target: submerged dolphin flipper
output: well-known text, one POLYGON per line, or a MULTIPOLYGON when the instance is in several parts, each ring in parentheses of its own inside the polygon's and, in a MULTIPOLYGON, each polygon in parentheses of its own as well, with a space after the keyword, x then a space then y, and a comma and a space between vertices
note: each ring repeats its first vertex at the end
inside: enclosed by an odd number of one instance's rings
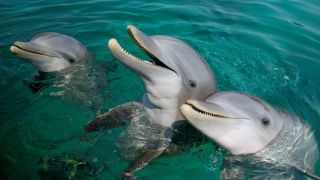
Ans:
POLYGON ((168 140, 161 140, 157 146, 158 148, 154 150, 151 150, 145 153, 137 158, 131 163, 127 169, 123 171, 122 178, 123 179, 134 179, 133 173, 141 169, 147 165, 154 159, 159 156, 165 151, 169 144, 168 140))
POLYGON ((138 102, 134 101, 133 101, 118 106, 111 109, 107 112, 103 114, 98 116, 94 119, 89 122, 83 127, 83 131, 85 132, 89 132, 101 130, 105 130, 122 126, 129 123, 132 119, 132 118, 141 116, 144 110, 142 104, 138 102))
MULTIPOLYGON (((245 175, 243 172, 244 171, 239 170, 239 168, 237 166, 233 167, 228 166, 230 167, 221 169, 220 174, 220 176, 221 180, 225 180, 240 179, 245 179, 246 176, 245 175)), ((224 165, 223 165, 225 168, 226 164, 225 166, 225 162, 224 160, 224 165)))
POLYGON ((44 88, 48 87, 49 85, 49 83, 39 82, 32 82, 24 81, 22 82, 28 86, 28 88, 30 88, 33 93, 37 93, 38 92, 44 88))

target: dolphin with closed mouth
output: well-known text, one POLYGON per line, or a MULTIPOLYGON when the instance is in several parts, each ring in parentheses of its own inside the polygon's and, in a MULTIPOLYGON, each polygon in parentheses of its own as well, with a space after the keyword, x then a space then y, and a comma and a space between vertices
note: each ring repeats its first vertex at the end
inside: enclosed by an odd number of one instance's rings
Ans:
POLYGON ((35 93, 44 87, 48 86, 48 83, 38 82, 40 81, 49 79, 58 75, 65 74, 69 73, 68 68, 76 63, 81 60, 89 57, 89 53, 84 45, 74 38, 67 35, 54 32, 44 32, 38 34, 31 38, 31 40, 26 42, 17 41, 10 47, 10 51, 15 55, 20 58, 32 64, 38 68, 38 72, 33 73, 31 77, 33 82, 27 82, 27 86, 35 93))
POLYGON ((92 57, 86 47, 76 39, 67 35, 54 32, 44 32, 36 35, 26 42, 16 41, 10 48, 11 52, 18 57, 32 64, 38 68, 38 72, 33 73, 30 81, 29 79, 22 81, 35 93, 41 90, 45 87, 50 87, 55 89, 49 92, 49 96, 56 96, 69 101, 75 102, 76 104, 88 106, 95 111, 99 111, 101 100, 100 86, 105 86, 105 83, 101 82, 96 82, 98 78, 106 79, 105 73, 92 62, 92 57))
POLYGON ((72 37, 62 34, 54 32, 45 32, 37 35, 33 37, 30 41, 26 42, 16 41, 10 48, 11 52, 17 56, 29 62, 35 66, 38 67, 41 72, 48 72, 59 71, 69 67, 73 64, 77 62, 81 59, 89 55, 87 49, 77 40, 72 37))
POLYGON ((225 157, 221 173, 221 179, 245 179, 247 176, 266 179, 282 179, 295 178, 300 179, 302 175, 306 175, 311 178, 316 179, 320 179, 312 171, 318 158, 318 146, 311 128, 304 122, 300 120, 297 116, 284 110, 273 107, 266 102, 256 97, 239 92, 227 91, 213 94, 204 101, 192 100, 188 100, 181 107, 181 111, 184 117, 195 127, 221 146, 229 151, 231 155, 225 157))
MULTIPOLYGON (((184 42, 173 37, 161 35, 147 36, 134 26, 130 25, 127 28, 129 36, 144 53, 148 55, 151 60, 143 60, 128 53, 120 46, 116 39, 109 40, 108 46, 112 54, 123 64, 132 70, 143 82, 145 91, 140 102, 129 102, 112 109, 88 123, 84 128, 84 131, 88 132, 100 129, 111 128, 123 125, 128 119, 132 121, 144 119, 151 120, 151 128, 146 127, 142 130, 138 128, 143 126, 137 126, 136 131, 143 131, 143 133, 132 133, 132 137, 141 134, 145 135, 142 139, 151 139, 151 136, 165 132, 165 136, 160 135, 156 137, 159 139, 166 139, 165 142, 160 142, 153 148, 148 149, 144 154, 137 158, 124 172, 124 176, 131 177, 133 173, 147 164, 154 158, 160 155, 167 147, 168 143, 172 137, 171 133, 173 133, 175 128, 181 124, 186 123, 180 112, 180 107, 186 100, 191 98, 203 101, 206 97, 215 92, 216 88, 214 75, 207 63, 198 55, 194 49, 184 42), (158 132, 149 134, 148 129, 156 129, 155 126, 159 129, 163 128, 165 131, 158 132)), ((132 145, 135 142, 127 142, 132 145)))

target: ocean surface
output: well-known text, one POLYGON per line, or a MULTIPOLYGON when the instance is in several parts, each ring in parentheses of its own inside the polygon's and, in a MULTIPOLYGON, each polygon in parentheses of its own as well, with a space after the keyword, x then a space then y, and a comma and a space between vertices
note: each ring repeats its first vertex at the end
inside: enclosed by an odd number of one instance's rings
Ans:
MULTIPOLYGON (((79 179, 95 174, 97 179, 119 179, 121 171, 130 163, 120 157, 115 144, 118 136, 123 128, 87 135, 81 135, 81 127, 101 112, 105 112, 110 108, 125 102, 139 99, 143 92, 143 84, 133 73, 113 58, 106 46, 107 41, 114 36, 129 52, 143 58, 147 57, 131 41, 126 31, 126 25, 133 24, 148 35, 168 35, 186 41, 207 61, 214 72, 219 90, 238 90, 258 96, 274 105, 294 113, 313 127, 318 143, 320 142, 320 0, 280 1, 274 0, 256 1, 222 0, 178 1, 174 0, 154 1, 103 1, 99 0, 87 1, 44 1, 5 0, 0 2, 0 179, 38 179, 38 174, 46 170, 54 169, 52 176, 65 172, 65 177, 79 179), (10 45, 16 41, 26 41, 38 33, 49 31, 63 33, 74 37, 84 44, 94 56, 92 64, 98 64, 95 81, 102 84, 99 89, 101 103, 94 109, 85 104, 79 104, 71 98, 59 98, 49 95, 50 88, 34 93, 24 84, 37 69, 30 64, 14 56, 9 50, 10 45)), ((177 154, 159 157, 135 175, 139 179, 218 179, 223 151, 217 151, 210 141, 177 154)), ((317 162, 316 174, 320 175, 320 163, 317 162)))

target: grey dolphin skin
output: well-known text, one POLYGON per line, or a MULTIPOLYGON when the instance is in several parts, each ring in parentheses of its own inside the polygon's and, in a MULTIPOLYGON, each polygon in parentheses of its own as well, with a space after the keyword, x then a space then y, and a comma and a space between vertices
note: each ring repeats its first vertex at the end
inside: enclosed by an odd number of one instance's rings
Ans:
MULTIPOLYGON (((116 127, 125 124, 123 121, 132 120, 139 114, 144 114, 157 125, 165 129, 167 139, 166 142, 159 142, 154 149, 150 149, 134 161, 129 168, 124 171, 124 176, 132 178, 133 173, 147 164, 154 158, 160 155, 167 147, 168 143, 172 137, 171 134, 176 124, 184 123, 185 121, 180 112, 180 106, 188 99, 204 100, 208 96, 216 91, 214 75, 207 63, 186 43, 172 37, 159 35, 153 36, 147 36, 142 32, 130 24, 127 28, 129 35, 136 45, 146 53, 151 59, 150 61, 140 59, 126 52, 119 44, 116 39, 111 39, 108 44, 111 53, 122 63, 133 71, 143 82, 145 91, 142 98, 141 102, 130 102, 112 109, 108 112, 98 117, 89 123, 84 127, 84 131, 88 132, 100 129, 116 127)), ((149 139, 148 136, 143 138, 149 139)))
POLYGON ((313 133, 308 125, 302 121, 295 115, 281 109, 273 107, 264 101, 256 97, 239 92, 219 92, 212 95, 204 101, 192 100, 188 100, 181 108, 183 116, 195 127, 221 146, 229 151, 231 155, 225 157, 221 173, 221 179, 242 179, 249 176, 252 177, 267 179, 271 178, 282 179, 295 178, 300 179, 306 175, 311 178, 316 179, 320 179, 312 171, 318 158, 318 147, 313 133))
POLYGON ((35 66, 39 68, 40 71, 44 72, 48 72, 59 71, 68 67, 88 55, 87 49, 77 40, 71 37, 66 35, 53 32, 44 32, 46 33, 41 33, 33 37, 30 41, 26 42, 22 42, 18 41, 13 44, 10 48, 11 52, 17 56, 31 63, 35 66))
POLYGON ((96 80, 99 78, 106 80, 105 69, 103 70, 94 65, 97 63, 92 63, 92 58, 86 47, 74 38, 67 35, 54 32, 45 32, 36 35, 27 42, 16 41, 10 48, 11 52, 18 57, 32 64, 38 68, 38 72, 32 74, 31 80, 26 78, 23 82, 35 93, 46 87, 51 87, 55 89, 49 91, 49 96, 54 96, 59 97, 62 99, 70 101, 82 106, 88 106, 96 112, 99 111, 101 98, 100 86, 104 86, 105 83, 96 80))

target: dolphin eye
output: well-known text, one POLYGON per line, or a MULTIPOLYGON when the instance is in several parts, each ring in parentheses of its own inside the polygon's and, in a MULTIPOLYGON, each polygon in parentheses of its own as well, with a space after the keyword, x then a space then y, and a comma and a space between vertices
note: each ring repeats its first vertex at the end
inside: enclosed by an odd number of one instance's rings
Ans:
POLYGON ((197 87, 197 85, 195 81, 191 80, 189 80, 189 84, 191 88, 193 88, 197 87))
POLYGON ((262 118, 262 120, 261 121, 264 126, 266 126, 270 125, 270 120, 267 118, 262 118))
POLYGON ((74 63, 76 61, 74 59, 70 58, 67 60, 71 63, 74 63))

